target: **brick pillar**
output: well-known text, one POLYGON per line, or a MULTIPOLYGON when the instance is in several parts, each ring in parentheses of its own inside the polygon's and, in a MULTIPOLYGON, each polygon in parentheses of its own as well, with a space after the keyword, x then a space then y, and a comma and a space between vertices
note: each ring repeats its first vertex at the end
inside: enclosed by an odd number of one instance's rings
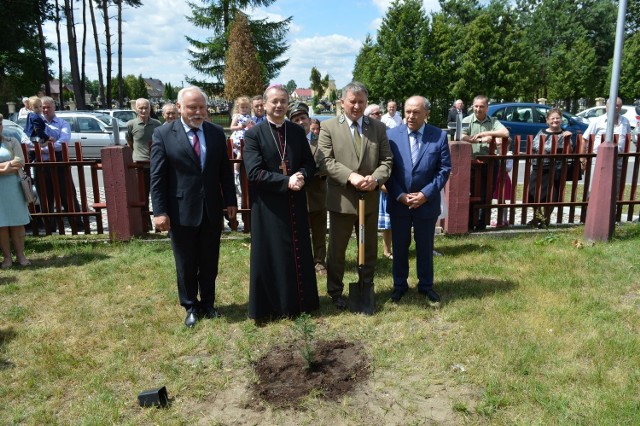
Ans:
POLYGON ((445 194, 448 204, 448 213, 445 219, 444 228, 445 232, 452 235, 468 233, 470 186, 471 160, 472 152, 471 144, 467 142, 457 141, 451 141, 449 144, 452 165, 450 177, 445 188, 445 194))
POLYGON ((141 207, 131 207, 137 203, 138 193, 137 182, 135 169, 129 167, 133 164, 132 155, 132 149, 125 145, 123 146, 112 146, 101 149, 104 188, 107 207, 107 214, 109 226, 109 232, 111 241, 119 240, 124 241, 143 234, 141 207))
POLYGON ((615 185, 616 181, 618 152, 617 146, 612 143, 599 144, 597 155, 588 206, 584 230, 584 238, 589 241, 610 241, 613 235, 615 224, 616 196, 617 192, 615 185))

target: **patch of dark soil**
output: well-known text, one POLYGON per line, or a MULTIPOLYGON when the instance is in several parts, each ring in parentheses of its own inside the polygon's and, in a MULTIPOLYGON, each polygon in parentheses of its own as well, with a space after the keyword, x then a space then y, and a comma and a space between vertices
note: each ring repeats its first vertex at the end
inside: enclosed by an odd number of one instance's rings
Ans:
POLYGON ((340 340, 317 341, 314 347, 313 367, 307 370, 307 364, 294 343, 273 348, 269 353, 256 362, 255 369, 258 376, 258 381, 254 386, 254 390, 258 397, 277 407, 293 407, 301 400, 313 392, 320 397, 330 400, 338 400, 344 395, 352 391, 356 385, 369 377, 369 368, 370 362, 362 344, 340 340))

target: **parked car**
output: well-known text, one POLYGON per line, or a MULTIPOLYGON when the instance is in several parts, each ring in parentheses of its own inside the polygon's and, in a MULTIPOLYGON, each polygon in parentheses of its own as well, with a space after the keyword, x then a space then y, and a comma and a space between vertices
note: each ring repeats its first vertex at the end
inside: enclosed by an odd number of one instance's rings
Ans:
MULTIPOLYGON (((625 116, 629 120, 631 128, 635 128, 638 127, 638 123, 640 120, 640 107, 632 105, 623 105, 621 110, 621 114, 625 116)), ((594 106, 596 107, 589 108, 577 114, 578 117, 581 117, 589 121, 589 122, 597 120, 600 116, 606 113, 606 109, 605 106, 594 106)))
MULTIPOLYGON (((535 136, 540 130, 548 127, 546 120, 546 114, 552 107, 548 105, 529 103, 503 103, 501 104, 491 104, 488 108, 488 115, 499 119, 502 124, 509 129, 510 137, 520 136, 521 140, 520 148, 520 152, 526 152, 526 143, 528 135, 535 136)), ((574 115, 567 112, 563 112, 563 121, 562 128, 573 132, 573 142, 575 145, 577 134, 582 134, 589 127, 582 120, 574 115)))
MULTIPOLYGON (((67 121, 71 127, 71 145, 77 141, 81 142, 83 157, 85 159, 101 159, 100 151, 103 147, 119 144, 121 145, 126 143, 125 135, 126 133, 125 123, 112 116, 94 112, 66 111, 56 111, 57 116, 67 121), (118 135, 117 141, 114 137, 114 127, 118 135)), ((70 149, 70 157, 75 159, 75 153, 70 149)))
POLYGON ((137 117, 136 111, 125 109, 113 109, 111 110, 97 110, 95 111, 103 114, 112 116, 117 118, 125 123, 132 119, 137 117))

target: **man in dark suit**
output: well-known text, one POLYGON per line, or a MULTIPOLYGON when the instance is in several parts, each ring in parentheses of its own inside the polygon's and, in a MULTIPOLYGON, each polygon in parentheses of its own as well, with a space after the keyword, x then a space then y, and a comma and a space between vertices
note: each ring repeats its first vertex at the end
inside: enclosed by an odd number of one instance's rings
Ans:
POLYGON ((178 94, 177 105, 181 118, 158 128, 154 131, 151 153, 151 191, 155 228, 161 231, 169 231, 176 265, 178 291, 180 304, 187 310, 185 325, 193 328, 200 315, 210 319, 221 315, 214 307, 215 295, 215 282, 218 271, 218 262, 223 212, 225 206, 230 217, 236 217, 237 209, 232 168, 226 151, 226 138, 221 127, 205 121, 207 104, 207 97, 197 86, 183 88, 178 94))
POLYGON ((416 246, 416 263, 418 279, 418 292, 426 296, 430 302, 437 303, 441 299, 433 288, 433 248, 435 227, 440 211, 440 192, 448 179, 451 168, 450 154, 446 133, 440 129, 425 123, 431 106, 423 96, 413 96, 405 102, 405 116, 407 123, 388 131, 388 137, 393 155, 393 167, 391 175, 386 184, 388 195, 387 211, 390 215, 394 253, 392 270, 394 287, 391 297, 392 301, 397 303, 408 290, 409 260, 409 247, 411 243, 411 227, 413 227, 416 246))
POLYGON ((379 198, 378 189, 388 178, 391 171, 392 157, 386 133, 386 126, 380 121, 364 117, 364 111, 367 105, 368 91, 362 83, 353 82, 344 87, 341 102, 344 114, 323 122, 320 132, 317 151, 315 156, 322 173, 327 175, 327 208, 330 218, 330 222, 327 265, 327 290, 337 308, 343 310, 348 305, 342 294, 346 250, 353 231, 358 226, 358 192, 365 192, 365 263, 360 278, 364 281, 373 281, 377 256, 377 225, 379 198))
POLYGON ((448 116, 448 123, 456 123, 458 118, 458 116, 461 122, 465 115, 463 109, 464 105, 462 100, 458 98, 458 101, 457 99, 450 110, 449 109, 448 116))

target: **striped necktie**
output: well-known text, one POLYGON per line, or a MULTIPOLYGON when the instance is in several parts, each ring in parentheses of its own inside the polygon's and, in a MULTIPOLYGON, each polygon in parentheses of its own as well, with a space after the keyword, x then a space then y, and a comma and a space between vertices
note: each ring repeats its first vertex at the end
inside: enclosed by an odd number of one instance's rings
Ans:
POLYGON ((411 132, 410 135, 411 155, 412 165, 415 165, 418 159, 420 147, 419 143, 419 139, 420 133, 418 132, 411 132))

